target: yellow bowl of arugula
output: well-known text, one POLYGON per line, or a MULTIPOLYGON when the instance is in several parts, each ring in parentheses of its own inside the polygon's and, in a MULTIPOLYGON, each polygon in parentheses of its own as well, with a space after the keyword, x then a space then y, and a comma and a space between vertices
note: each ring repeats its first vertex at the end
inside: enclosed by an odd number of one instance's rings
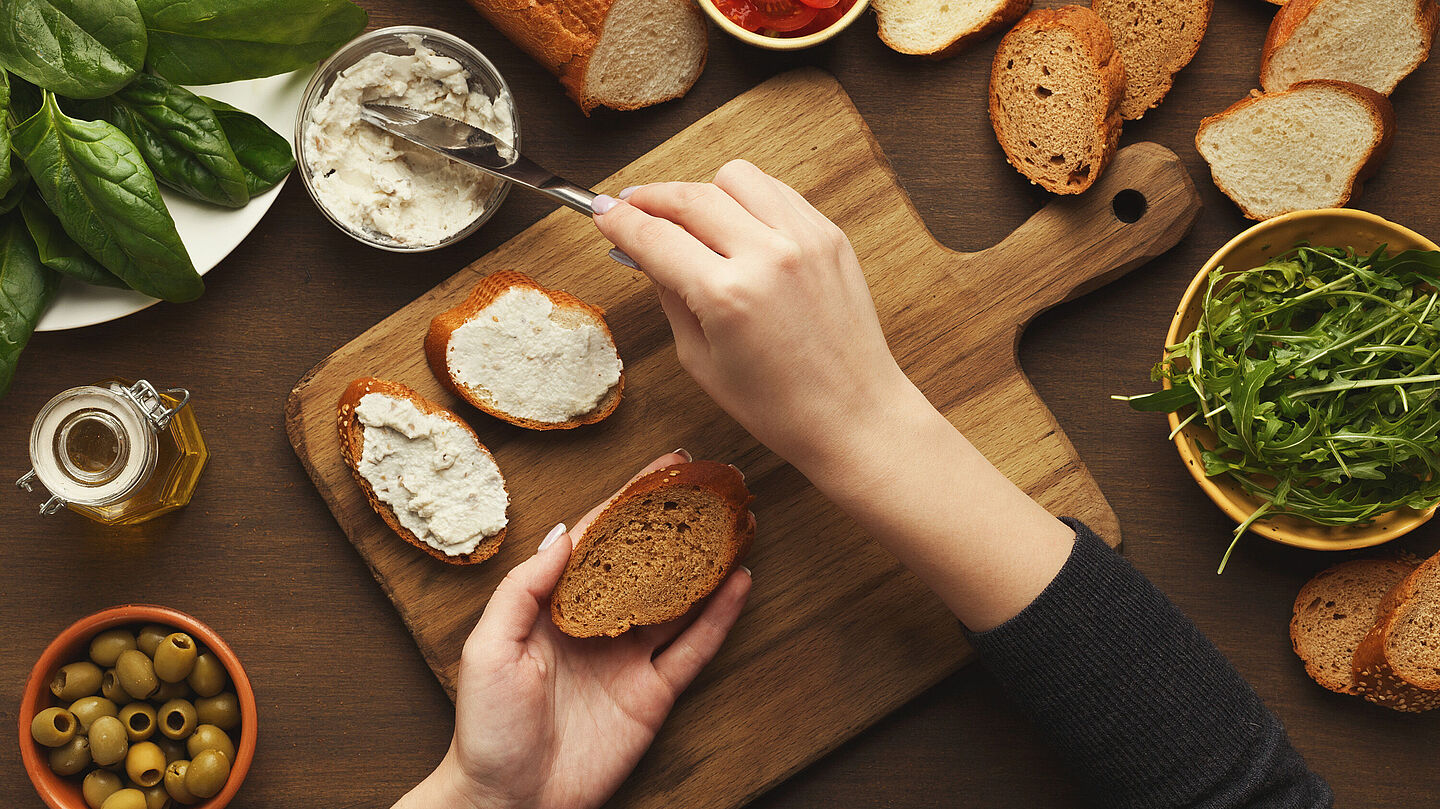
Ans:
POLYGON ((1205 264, 1185 293, 1167 335, 1164 358, 1153 374, 1164 390, 1129 400, 1136 409, 1168 412, 1173 440, 1191 475, 1215 503, 1238 523, 1236 541, 1247 529, 1283 544, 1318 550, 1346 550, 1377 545, 1399 537, 1432 518, 1440 494, 1440 246, 1413 231, 1362 210, 1326 209, 1287 214, 1258 224, 1232 239, 1205 264))

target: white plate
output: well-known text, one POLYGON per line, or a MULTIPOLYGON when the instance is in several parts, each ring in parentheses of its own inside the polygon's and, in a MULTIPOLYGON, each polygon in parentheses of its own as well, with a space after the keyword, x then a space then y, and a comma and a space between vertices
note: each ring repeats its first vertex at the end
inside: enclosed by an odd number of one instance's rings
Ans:
MULTIPOLYGON (((271 206, 284 185, 283 181, 274 188, 254 198, 243 208, 229 209, 189 199, 162 187, 162 195, 197 271, 202 275, 212 269, 248 235, 271 206)), ((299 102, 313 70, 308 68, 293 73, 249 81, 190 88, 197 93, 218 99, 257 116, 288 141, 293 133, 299 102)), ((37 326, 37 331, 58 331, 103 323, 144 309, 159 301, 135 291, 87 285, 67 278, 62 284, 58 295, 37 326)))

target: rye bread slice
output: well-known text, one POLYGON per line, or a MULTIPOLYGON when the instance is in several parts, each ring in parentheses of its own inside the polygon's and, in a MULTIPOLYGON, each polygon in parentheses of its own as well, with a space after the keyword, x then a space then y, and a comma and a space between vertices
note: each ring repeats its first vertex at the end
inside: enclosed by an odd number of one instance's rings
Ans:
POLYGON ((410 401, 423 413, 442 417, 461 427, 474 439, 476 447, 489 457, 490 452, 480 441, 472 428, 456 415, 400 383, 373 378, 362 378, 352 381, 340 399, 337 410, 337 422, 342 456, 370 506, 400 538, 441 562, 453 565, 470 565, 486 560, 497 552, 505 537, 507 529, 485 538, 471 553, 460 555, 449 555, 423 541, 401 524, 393 509, 379 498, 370 483, 358 470, 364 447, 363 428, 355 412, 365 394, 376 393, 410 401))
POLYGON ((1393 588, 1384 598, 1379 619, 1359 643, 1352 662, 1357 692, 1373 703, 1399 711, 1420 712, 1440 707, 1440 553, 1424 562, 1393 588))
POLYGON ((1196 148, 1210 166, 1215 185, 1235 202, 1245 216, 1259 221, 1293 211, 1345 206, 1378 169, 1388 151, 1395 128, 1395 118, 1389 99, 1373 90, 1353 84, 1328 80, 1303 81, 1280 93, 1251 95, 1220 113, 1203 119, 1196 134, 1196 148))
POLYGON ((695 461, 662 468, 635 480, 606 505, 580 538, 551 597, 551 617, 558 629, 574 637, 617 636, 635 626, 653 625, 681 617, 695 604, 712 593, 746 555, 753 541, 754 527, 746 508, 753 499, 735 467, 710 461, 695 461))
POLYGON ((989 113, 996 136, 1010 163, 1033 182, 1056 194, 1078 194, 1088 189, 1101 175, 1116 151, 1123 123, 1119 110, 1125 87, 1125 69, 1107 24, 1089 8, 1073 5, 1030 12, 1002 39, 993 64, 989 95, 989 113))
POLYGON ((533 289, 548 297, 555 306, 550 319, 563 326, 576 326, 587 323, 598 325, 613 350, 615 343, 602 310, 566 292, 544 288, 524 274, 513 271, 501 271, 485 277, 463 303, 436 316, 432 321, 425 342, 425 354, 434 375, 442 385, 480 410, 515 425, 534 430, 571 429, 601 421, 613 413, 620 401, 624 385, 623 369, 618 380, 592 410, 564 421, 541 421, 506 412, 481 388, 464 383, 451 368, 448 354, 452 334, 464 324, 477 317, 503 293, 513 288, 533 289))
POLYGON ((1292 648, 1304 663, 1307 674, 1323 687, 1338 693, 1355 694, 1357 690, 1352 662, 1356 648, 1380 615, 1380 606, 1387 593, 1415 569, 1416 564, 1398 560, 1377 558, 1348 561, 1322 571, 1303 586, 1295 600, 1290 625, 1292 648))
POLYGON ((1172 87, 1175 75, 1193 60, 1206 32, 1213 7, 1213 0, 1092 0, 1091 7, 1108 25, 1124 64, 1126 75, 1126 90, 1120 109, 1122 118, 1135 121, 1160 103, 1172 87))
POLYGON ((876 12, 879 36, 886 45, 899 53, 937 58, 951 56, 1019 19, 1030 8, 1031 0, 872 0, 872 6, 876 12))
POLYGON ((1326 79, 1351 82, 1389 96, 1395 86, 1428 58, 1440 13, 1434 0, 1290 0, 1275 14, 1263 47, 1260 73, 1261 85, 1266 92, 1279 92, 1307 79, 1326 79))

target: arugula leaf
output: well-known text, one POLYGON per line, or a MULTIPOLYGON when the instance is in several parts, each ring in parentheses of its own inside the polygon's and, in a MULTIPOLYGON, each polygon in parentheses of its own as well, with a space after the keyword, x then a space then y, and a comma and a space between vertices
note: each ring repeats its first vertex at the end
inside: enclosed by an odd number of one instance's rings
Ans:
POLYGON ((14 148, 31 172, 36 189, 72 239, 106 268, 139 292, 169 301, 180 302, 196 299, 204 290, 203 282, 193 266, 152 176, 136 147, 110 123, 79 121, 62 114, 53 95, 47 92, 41 110, 13 130, 14 148))
POLYGON ((151 71, 178 84, 210 84, 257 78, 292 71, 320 61, 361 32, 369 19, 365 11, 347 0, 170 0, 142 0, 139 4, 150 37, 146 61, 151 71))
POLYGON ((0 217, 0 397, 8 392, 18 365, 20 354, 28 343, 40 318, 58 288, 59 277, 41 264, 34 245, 19 215, 12 213, 0 217))
POLYGON ((36 193, 31 192, 23 197, 19 205, 19 211, 34 243, 41 263, 53 270, 88 284, 124 288, 128 285, 97 262, 68 236, 58 220, 36 193))
POLYGON ((98 98, 114 92, 133 79, 143 66, 148 45, 144 21, 135 0, 6 0, 0 4, 0 65, 45 89, 73 98, 98 98))
POLYGON ((294 167, 295 160, 289 140, 273 130, 258 117, 212 98, 201 96, 201 100, 213 110, 244 172, 249 192, 253 196, 268 190, 282 181, 294 167))

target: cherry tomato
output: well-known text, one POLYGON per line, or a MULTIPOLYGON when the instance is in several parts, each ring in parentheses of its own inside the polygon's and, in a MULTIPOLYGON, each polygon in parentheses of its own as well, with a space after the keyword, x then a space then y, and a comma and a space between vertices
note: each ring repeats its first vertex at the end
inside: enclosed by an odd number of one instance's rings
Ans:
POLYGON ((713 0, 718 8, 730 19, 743 28, 753 32, 770 32, 784 33, 804 27, 813 21, 817 10, 796 0, 713 0))
POLYGON ((827 9, 835 7, 842 0, 801 0, 804 4, 817 9, 827 9))

